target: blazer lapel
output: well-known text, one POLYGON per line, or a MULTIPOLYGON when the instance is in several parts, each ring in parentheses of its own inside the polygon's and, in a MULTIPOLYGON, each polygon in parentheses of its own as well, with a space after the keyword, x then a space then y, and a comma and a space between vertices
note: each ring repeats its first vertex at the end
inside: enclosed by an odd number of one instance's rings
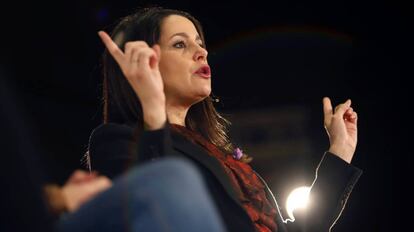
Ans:
POLYGON ((241 206, 235 190, 232 188, 232 184, 227 174, 222 167, 218 160, 207 153, 202 147, 195 144, 189 141, 181 135, 177 133, 173 132, 172 135, 172 139, 173 147, 188 156, 198 161, 210 171, 216 178, 224 188, 228 194, 237 204, 241 206))

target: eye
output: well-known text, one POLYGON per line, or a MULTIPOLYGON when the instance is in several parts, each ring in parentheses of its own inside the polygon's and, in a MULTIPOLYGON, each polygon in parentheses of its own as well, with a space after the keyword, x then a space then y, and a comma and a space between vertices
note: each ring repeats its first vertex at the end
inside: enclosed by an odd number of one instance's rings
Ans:
POLYGON ((185 41, 180 41, 176 43, 173 45, 173 47, 178 48, 185 48, 186 46, 184 42, 185 41))

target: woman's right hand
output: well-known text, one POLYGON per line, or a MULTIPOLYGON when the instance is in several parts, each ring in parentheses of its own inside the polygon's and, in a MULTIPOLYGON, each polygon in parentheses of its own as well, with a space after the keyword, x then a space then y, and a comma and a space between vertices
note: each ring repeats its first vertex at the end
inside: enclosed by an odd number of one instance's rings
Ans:
POLYGON ((144 120, 148 129, 153 130, 163 127, 166 121, 165 96, 162 78, 158 66, 161 54, 159 45, 154 45, 151 49, 145 41, 133 41, 125 43, 125 51, 124 53, 105 31, 100 31, 98 34, 109 52, 119 65, 124 75, 139 99, 143 108, 144 120))

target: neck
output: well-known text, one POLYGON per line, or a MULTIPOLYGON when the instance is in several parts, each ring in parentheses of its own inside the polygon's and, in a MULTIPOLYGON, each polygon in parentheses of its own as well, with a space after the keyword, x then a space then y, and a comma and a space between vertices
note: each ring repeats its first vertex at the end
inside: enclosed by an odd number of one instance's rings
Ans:
POLYGON ((185 127, 185 119, 190 106, 186 106, 167 102, 166 106, 166 110, 169 123, 173 124, 177 124, 185 127))

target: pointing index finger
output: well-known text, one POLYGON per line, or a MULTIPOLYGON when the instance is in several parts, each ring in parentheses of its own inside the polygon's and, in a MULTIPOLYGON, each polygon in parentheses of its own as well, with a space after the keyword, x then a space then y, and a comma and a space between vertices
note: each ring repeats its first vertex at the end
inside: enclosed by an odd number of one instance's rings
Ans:
POLYGON ((119 64, 123 61, 124 55, 124 54, 118 46, 111 38, 107 33, 103 31, 99 31, 98 34, 100 37, 102 41, 108 50, 109 52, 119 64))

